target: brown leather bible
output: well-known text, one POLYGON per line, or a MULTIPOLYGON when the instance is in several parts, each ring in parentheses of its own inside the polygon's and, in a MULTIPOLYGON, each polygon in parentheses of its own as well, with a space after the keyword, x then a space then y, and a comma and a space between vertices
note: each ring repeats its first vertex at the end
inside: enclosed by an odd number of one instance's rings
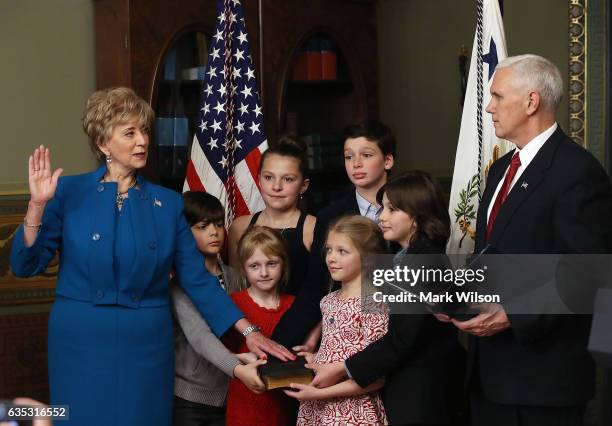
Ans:
POLYGON ((305 367, 306 362, 304 357, 299 357, 294 361, 290 361, 284 362, 271 357, 266 364, 258 366, 258 372, 268 391, 269 390, 279 388, 289 388, 290 383, 310 384, 315 374, 312 370, 305 367))

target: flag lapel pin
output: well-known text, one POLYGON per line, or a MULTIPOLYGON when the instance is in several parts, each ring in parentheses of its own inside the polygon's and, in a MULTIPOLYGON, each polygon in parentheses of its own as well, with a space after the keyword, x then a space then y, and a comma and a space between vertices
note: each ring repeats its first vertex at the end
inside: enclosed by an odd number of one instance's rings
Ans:
POLYGON ((158 207, 162 207, 162 204, 160 200, 156 199, 154 201, 154 205, 158 207))
POLYGON ((528 187, 528 183, 524 181, 521 185, 522 189, 527 189, 528 187))

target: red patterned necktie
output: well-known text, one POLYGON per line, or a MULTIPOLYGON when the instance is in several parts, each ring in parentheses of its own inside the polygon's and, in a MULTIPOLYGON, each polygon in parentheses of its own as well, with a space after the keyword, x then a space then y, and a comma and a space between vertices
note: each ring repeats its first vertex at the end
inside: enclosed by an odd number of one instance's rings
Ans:
POLYGON ((502 205, 505 201, 508 195, 511 183, 515 176, 517 171, 521 164, 519 154, 517 151, 513 156, 509 167, 502 185, 496 198, 488 220, 486 231, 486 240, 488 241, 496 218, 502 205))

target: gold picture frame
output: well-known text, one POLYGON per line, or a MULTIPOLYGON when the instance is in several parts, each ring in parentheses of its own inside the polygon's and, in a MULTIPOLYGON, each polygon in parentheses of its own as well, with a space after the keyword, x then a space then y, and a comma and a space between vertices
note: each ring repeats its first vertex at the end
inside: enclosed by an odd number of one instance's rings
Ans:
POLYGON ((568 43, 569 55, 568 72, 569 90, 568 94, 569 108, 569 134, 571 138, 591 152, 605 166, 609 169, 612 165, 608 164, 607 131, 607 112, 606 108, 607 86, 607 14, 609 0, 568 0, 569 12, 569 39, 568 43))

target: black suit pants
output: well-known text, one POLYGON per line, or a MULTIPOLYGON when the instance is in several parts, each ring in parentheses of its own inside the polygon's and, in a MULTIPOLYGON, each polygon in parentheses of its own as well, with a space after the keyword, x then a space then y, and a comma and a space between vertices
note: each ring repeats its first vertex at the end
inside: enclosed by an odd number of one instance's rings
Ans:
POLYGON ((208 405, 195 403, 191 402, 175 396, 174 399, 173 426, 225 426, 225 407, 216 407, 208 405))
POLYGON ((585 406, 558 407, 541 407, 509 405, 501 404, 491 401, 484 397, 481 391, 475 390, 470 394, 471 410, 471 426, 582 426, 585 410, 585 406))

